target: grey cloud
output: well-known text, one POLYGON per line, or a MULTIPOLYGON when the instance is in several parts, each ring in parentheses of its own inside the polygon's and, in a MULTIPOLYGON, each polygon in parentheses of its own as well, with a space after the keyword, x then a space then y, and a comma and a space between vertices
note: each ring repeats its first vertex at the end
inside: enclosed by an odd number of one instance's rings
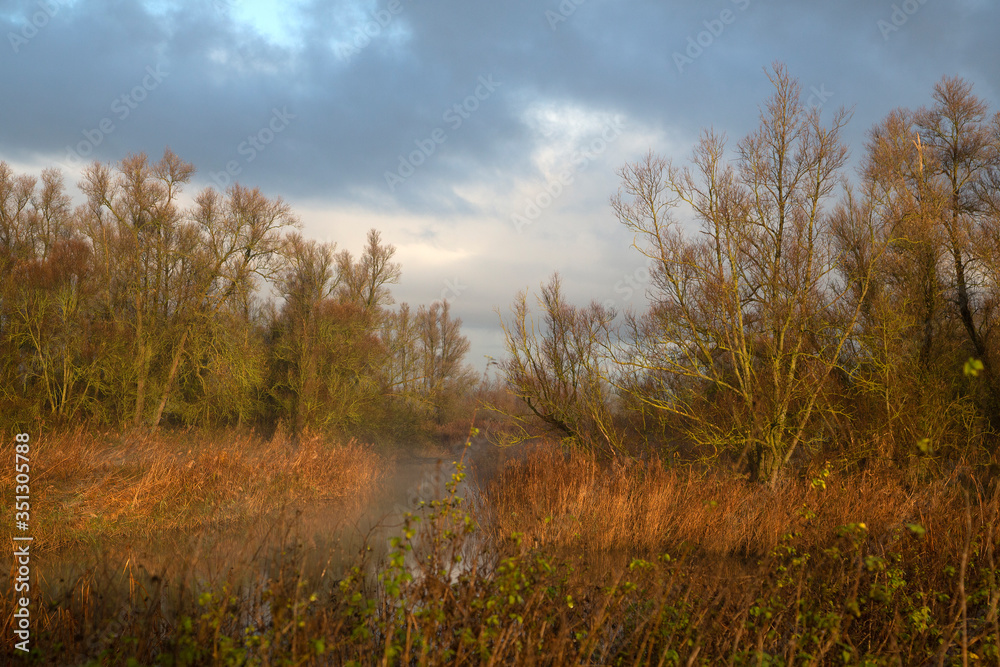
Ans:
MULTIPOLYGON (((40 0, 58 8, 30 40, 14 49, 8 35, 19 35, 39 10, 38 1, 16 0, 0 12, 0 118, 0 159, 45 165, 62 159, 107 117, 116 125, 88 157, 114 161, 135 150, 157 155, 167 146, 196 165, 203 185, 235 160, 240 180, 290 200, 420 216, 445 239, 462 221, 481 216, 483 226, 505 225, 527 183, 544 184, 533 157, 548 141, 525 122, 525 111, 535 103, 549 103, 627 118, 637 157, 642 137, 670 136, 684 146, 683 159, 701 127, 712 125, 736 140, 757 122, 757 106, 770 91, 763 69, 776 60, 785 62, 806 88, 823 86, 832 93, 828 105, 856 108, 847 137, 859 153, 866 130, 894 107, 928 104, 932 87, 943 75, 965 75, 995 108, 1000 87, 1000 60, 995 36, 1000 7, 987 1, 849 0, 844 2, 727 0, 694 3, 657 0, 564 0, 444 3, 399 0, 401 8, 364 48, 346 58, 334 48, 388 3, 311 0, 286 6, 293 38, 280 44, 233 18, 245 0, 192 2, 99 0, 40 0), (448 136, 402 185, 390 192, 384 177, 438 128, 448 136), (444 120, 445 111, 474 93, 480 76, 491 76, 503 84, 455 129, 444 120), (112 109, 113 103, 141 84, 149 66, 169 73, 123 120, 112 109), (735 17, 718 35, 702 36, 703 52, 680 73, 674 57, 728 9, 735 17), (265 131, 276 107, 296 116, 251 158, 239 146, 265 131), (920 7, 886 39, 878 25, 907 1, 920 7), (466 193, 477 188, 493 194, 479 201, 466 193), (546 10, 566 18, 553 25, 546 10)), ((491 250, 499 260, 488 280, 499 286, 488 295, 506 302, 516 289, 560 268, 570 282, 599 299, 637 265, 606 206, 617 185, 613 165, 601 163, 597 172, 559 201, 565 212, 547 211, 546 224, 529 239, 552 250, 529 271, 504 267, 526 241, 512 230, 491 250), (562 252, 568 239, 588 234, 606 242, 605 267, 581 267, 562 252)), ((487 327, 486 309, 465 305, 477 326, 487 327)))

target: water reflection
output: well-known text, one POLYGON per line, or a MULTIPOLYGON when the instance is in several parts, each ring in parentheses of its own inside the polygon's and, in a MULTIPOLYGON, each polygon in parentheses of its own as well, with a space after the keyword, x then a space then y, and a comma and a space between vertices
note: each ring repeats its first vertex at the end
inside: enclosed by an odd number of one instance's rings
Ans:
MULTIPOLYGON (((406 512, 425 517, 428 510, 426 503, 446 497, 446 486, 455 470, 453 462, 462 459, 473 467, 469 477, 485 478, 497 462, 486 444, 465 451, 460 446, 430 456, 410 453, 396 456, 377 487, 367 498, 311 502, 300 507, 290 506, 271 516, 237 526, 221 525, 200 530, 197 534, 176 533, 146 538, 122 539, 103 545, 76 545, 37 554, 35 562, 39 586, 49 600, 83 595, 86 590, 108 597, 128 594, 132 600, 150 596, 153 589, 173 589, 178 596, 185 589, 238 591, 244 601, 267 590, 262 585, 281 576, 291 562, 302 577, 309 580, 340 579, 348 569, 362 561, 370 578, 383 567, 390 549, 390 538, 401 535, 406 512)), ((418 532, 414 551, 406 555, 406 566, 416 578, 421 573, 418 560, 425 552, 418 532)), ((476 500, 475 486, 467 480, 458 485, 457 494, 465 499, 463 506, 473 511, 476 500)), ((480 545, 473 539, 463 545, 462 561, 469 562, 480 545)), ((464 563, 451 571, 456 579, 464 570, 464 563)), ((163 595, 160 605, 168 605, 172 595, 163 595)))

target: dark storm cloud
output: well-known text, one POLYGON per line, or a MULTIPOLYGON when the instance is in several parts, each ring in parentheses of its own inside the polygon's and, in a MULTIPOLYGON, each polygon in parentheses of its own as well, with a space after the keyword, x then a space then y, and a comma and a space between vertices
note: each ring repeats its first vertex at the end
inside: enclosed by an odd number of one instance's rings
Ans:
POLYGON ((43 154, 67 157, 68 148, 105 134, 88 158, 115 159, 131 149, 158 153, 166 144, 198 166, 205 177, 235 162, 240 178, 276 187, 288 195, 355 199, 377 205, 393 199, 418 211, 472 212, 451 194, 455 183, 490 178, 502 190, 509 175, 529 172, 534 138, 521 120, 526 105, 542 99, 621 113, 650 127, 673 127, 692 134, 705 123, 742 130, 753 124, 755 106, 768 91, 762 68, 780 59, 809 87, 826 85, 836 104, 857 105, 881 115, 897 104, 926 99, 931 85, 945 73, 969 74, 991 95, 997 87, 995 48, 991 42, 1000 11, 985 2, 773 2, 734 0, 700 3, 582 1, 478 3, 435 3, 399 0, 392 13, 389 3, 318 2, 288 7, 299 29, 290 45, 280 45, 231 18, 240 0, 157 5, 106 0, 67 2, 15 2, 0 19, 9 47, 2 50, 4 96, 0 108, 4 121, 0 147, 9 157, 43 154), (400 160, 425 147, 435 128, 446 135, 394 192, 386 185, 385 172, 400 172, 400 160), (446 113, 474 94, 482 76, 500 84, 458 127, 445 121, 446 113), (139 102, 127 98, 143 81, 148 67, 160 68, 167 76, 139 102), (266 129, 276 109, 294 117, 271 143, 266 129), (50 14, 29 40, 18 40, 33 15, 50 14), (381 17, 390 19, 366 40, 359 31, 381 17), (99 131, 105 117, 116 127, 109 133, 99 131))
MULTIPOLYGON (((1000 91, 1000 54, 995 39, 1000 7, 985 0, 850 0, 835 3, 805 0, 714 0, 694 3, 657 0, 512 0, 501 2, 432 2, 427 0, 307 1, 283 5, 285 39, 245 21, 251 0, 125 2, 113 0, 16 0, 0 11, 0 159, 41 166, 83 158, 114 161, 135 150, 158 156, 166 145, 198 167, 201 184, 220 184, 232 178, 317 209, 368 211, 372 216, 415 215, 420 220, 389 239, 416 238, 440 249, 486 236, 490 261, 476 255, 436 276, 422 268, 406 273, 408 282, 434 297, 455 274, 471 286, 456 302, 456 312, 484 333, 495 320, 491 308, 524 286, 535 287, 553 270, 561 270, 576 300, 613 300, 619 306, 641 306, 641 295, 625 298, 624 280, 643 264, 608 211, 607 200, 617 187, 614 167, 652 148, 684 160, 701 127, 712 126, 736 141, 757 123, 758 106, 771 91, 763 68, 782 61, 801 82, 807 103, 822 104, 824 112, 845 105, 856 112, 846 135, 858 156, 868 128, 896 107, 929 104, 933 86, 943 75, 964 75, 995 109, 1000 91), (521 234, 507 221, 552 178, 538 158, 552 142, 529 118, 537 108, 550 108, 568 128, 573 117, 623 118, 625 129, 612 150, 591 162, 570 188, 521 234)), ((591 143, 593 127, 572 136, 591 143)))

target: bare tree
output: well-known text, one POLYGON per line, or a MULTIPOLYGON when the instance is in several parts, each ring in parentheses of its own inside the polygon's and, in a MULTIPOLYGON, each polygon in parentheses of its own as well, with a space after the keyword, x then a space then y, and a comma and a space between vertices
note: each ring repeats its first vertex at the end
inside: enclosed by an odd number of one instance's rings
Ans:
POLYGON ((990 280, 984 272, 986 265, 985 254, 977 242, 983 236, 980 231, 989 208, 982 195, 1000 166, 1000 156, 985 102, 973 94, 971 84, 957 77, 945 77, 935 86, 932 106, 918 110, 914 115, 914 123, 920 139, 919 145, 922 167, 931 186, 936 189, 943 204, 938 222, 950 260, 948 299, 964 328, 971 353, 982 361, 985 367, 986 381, 992 394, 988 411, 994 426, 1000 426, 1000 394, 989 339, 996 325, 993 300, 986 291, 990 280))
POLYGON ((595 303, 584 309, 565 303, 558 274, 554 274, 547 285, 542 286, 538 302, 543 314, 541 323, 536 324, 531 315, 526 292, 519 292, 511 309, 511 321, 501 320, 508 355, 500 364, 507 386, 528 410, 529 415, 510 415, 521 428, 521 437, 529 437, 535 433, 534 424, 540 424, 572 444, 612 455, 624 452, 622 433, 616 427, 611 405, 612 399, 602 352, 606 348, 610 328, 616 313, 595 303))
POLYGON ((421 393, 433 408, 437 422, 441 424, 449 413, 451 405, 458 396, 470 388, 473 379, 469 370, 462 364, 470 346, 469 340, 461 334, 461 320, 450 316, 450 304, 434 302, 429 308, 420 307, 416 317, 416 327, 422 382, 421 393))
POLYGON ((285 299, 281 314, 276 352, 281 370, 276 386, 277 391, 287 391, 289 396, 287 409, 290 413, 295 431, 299 432, 313 421, 314 417, 321 409, 319 396, 322 370, 318 367, 317 360, 320 355, 323 304, 329 300, 340 283, 341 277, 338 271, 334 245, 308 240, 296 232, 287 238, 285 251, 287 266, 278 279, 278 289, 285 299))
POLYGON ((86 169, 81 187, 88 200, 80 214, 82 227, 95 252, 95 264, 103 279, 105 309, 118 335, 127 338, 126 363, 106 368, 119 386, 120 403, 132 398, 131 424, 159 425, 185 361, 196 364, 202 362, 187 353, 193 336, 203 341, 213 319, 226 308, 234 308, 248 318, 251 298, 260 281, 275 277, 281 233, 297 223, 288 206, 279 200, 269 200, 258 191, 234 185, 223 196, 211 189, 200 193, 191 212, 178 208, 178 195, 195 170, 167 148, 159 162, 151 163, 145 155, 132 155, 113 166, 95 163, 86 169))
POLYGON ((13 260, 33 257, 34 243, 30 218, 32 201, 35 197, 37 181, 34 177, 27 175, 15 176, 14 172, 6 162, 0 162, 0 244, 4 252, 4 259, 8 268, 13 260))
POLYGON ((385 390, 387 394, 399 397, 412 397, 416 395, 421 373, 419 366, 418 336, 416 319, 412 313, 409 304, 403 302, 397 310, 385 318, 382 323, 381 337, 388 354, 387 364, 384 370, 385 376, 385 390))
POLYGON ((270 200, 257 188, 249 189, 237 184, 231 185, 224 196, 213 189, 204 190, 197 198, 191 216, 193 226, 189 226, 188 245, 178 246, 179 274, 188 276, 187 289, 176 289, 177 305, 172 323, 175 333, 175 342, 170 353, 170 362, 157 407, 151 421, 152 427, 158 426, 175 383, 188 340, 199 327, 205 333, 224 309, 232 309, 245 323, 250 321, 252 296, 263 281, 275 280, 280 264, 283 232, 297 227, 298 221, 287 204, 280 199, 270 200))
MULTIPOLYGON (((624 371, 618 385, 645 404, 674 416, 678 425, 693 441, 718 448, 734 448, 750 458, 752 474, 773 482, 809 435, 809 429, 831 372, 840 364, 842 352, 857 322, 861 307, 844 308, 849 288, 834 281, 838 258, 832 253, 831 218, 827 203, 839 185, 847 154, 839 135, 849 116, 845 111, 837 111, 830 126, 821 124, 818 110, 805 108, 800 101, 800 86, 778 65, 769 76, 776 91, 762 108, 759 128, 738 143, 734 166, 727 160, 725 138, 707 131, 693 153, 693 171, 653 155, 621 169, 622 187, 611 203, 620 221, 636 235, 635 247, 654 262, 648 314, 629 317, 614 356, 624 371), (692 215, 700 233, 694 237, 677 214, 680 209, 692 215)), ((869 290, 871 258, 857 276, 862 294, 869 290)))
POLYGON ((108 369, 116 375, 122 402, 130 395, 133 404, 131 422, 138 426, 145 417, 150 385, 154 383, 154 360, 177 331, 166 322, 177 313, 178 297, 191 283, 190 276, 178 265, 190 261, 189 253, 198 248, 176 202, 183 185, 189 181, 194 169, 167 149, 159 163, 151 163, 144 154, 128 156, 114 167, 95 163, 85 170, 81 189, 87 197, 83 227, 95 251, 97 267, 105 283, 104 297, 108 312, 117 317, 117 326, 130 342, 130 360, 121 370, 108 369))
POLYGON ((0 265, 7 277, 0 291, 0 334, 4 343, 6 387, 20 386, 25 398, 37 389, 47 414, 62 419, 71 418, 92 395, 96 380, 92 355, 86 355, 87 313, 93 293, 89 247, 74 231, 74 222, 62 176, 56 169, 43 169, 41 181, 28 175, 16 176, 6 163, 0 162, 0 265))
POLYGON ((368 312, 374 312, 383 307, 395 303, 387 286, 398 283, 401 273, 399 264, 391 261, 395 253, 395 246, 381 244, 381 234, 372 228, 367 234, 367 243, 359 260, 354 261, 348 251, 343 251, 338 255, 339 269, 344 281, 341 290, 341 299, 359 304, 368 312))
POLYGON ((954 375, 957 334, 947 309, 947 238, 940 222, 947 207, 947 198, 935 182, 926 149, 914 123, 914 113, 896 109, 870 131, 861 171, 861 195, 849 198, 834 220, 844 279, 856 273, 864 262, 882 250, 872 272, 871 287, 866 296, 853 295, 862 308, 848 363, 854 391, 855 422, 849 437, 864 439, 863 430, 870 425, 870 437, 877 448, 876 455, 899 457, 913 453, 914 443, 927 436, 941 441, 956 420, 949 378, 954 375), (862 407, 867 401, 869 414, 863 418, 862 407))

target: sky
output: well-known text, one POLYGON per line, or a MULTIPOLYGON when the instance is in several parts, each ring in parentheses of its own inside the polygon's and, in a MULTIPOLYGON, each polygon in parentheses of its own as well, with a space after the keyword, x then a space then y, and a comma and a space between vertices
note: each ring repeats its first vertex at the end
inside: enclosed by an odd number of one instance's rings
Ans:
POLYGON ((807 104, 819 106, 827 120, 839 106, 854 110, 845 137, 857 160, 869 128, 895 108, 929 105, 934 84, 946 75, 966 78, 995 112, 1000 106, 1000 4, 992 0, 712 0, 686 3, 663 0, 516 0, 445 2, 426 0, 198 0, 3 0, 0 11, 0 158, 22 174, 57 165, 75 185, 82 166, 94 160, 113 162, 142 151, 157 160, 167 146, 198 170, 186 194, 238 182, 287 201, 299 215, 306 235, 358 253, 370 227, 395 246, 403 277, 392 293, 412 306, 447 299, 473 345, 467 361, 480 371, 504 354, 497 310, 505 314, 519 289, 534 291, 557 270, 570 300, 582 306, 594 299, 620 310, 645 308, 646 263, 608 204, 620 184, 616 170, 652 150, 683 164, 704 127, 727 133, 732 145, 756 126, 760 105, 773 90, 764 71, 778 61, 801 83, 807 104))

